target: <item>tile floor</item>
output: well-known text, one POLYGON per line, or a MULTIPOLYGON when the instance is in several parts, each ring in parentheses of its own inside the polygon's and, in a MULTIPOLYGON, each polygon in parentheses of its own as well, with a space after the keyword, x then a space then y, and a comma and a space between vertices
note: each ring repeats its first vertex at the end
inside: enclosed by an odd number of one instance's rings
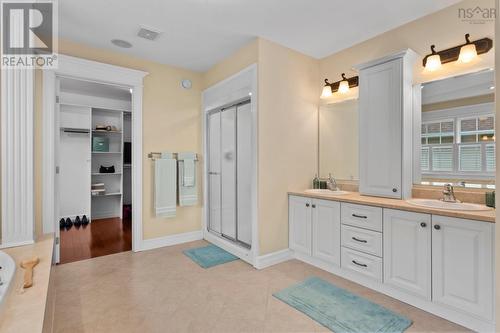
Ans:
POLYGON ((206 241, 198 241, 139 253, 126 252, 62 265, 55 267, 55 280, 56 298, 54 332, 271 332, 327 332, 328 330, 302 313, 274 298, 271 294, 313 275, 329 281, 411 318, 415 322, 406 332, 463 332, 467 329, 376 292, 296 260, 289 261, 263 270, 256 270, 240 260, 204 270, 181 253, 183 249, 205 245, 206 241))

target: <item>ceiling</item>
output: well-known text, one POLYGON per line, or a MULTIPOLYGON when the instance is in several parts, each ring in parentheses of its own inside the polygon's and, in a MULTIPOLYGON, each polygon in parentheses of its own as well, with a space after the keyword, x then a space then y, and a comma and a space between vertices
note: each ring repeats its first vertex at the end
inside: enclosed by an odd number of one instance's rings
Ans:
POLYGON ((205 71, 256 37, 262 37, 316 58, 321 58, 458 2, 458 0, 353 0, 347 1, 333 0, 130 0, 59 0, 59 33, 61 37, 96 47, 115 50, 146 59, 197 71, 205 71), (164 31, 156 41, 141 39, 136 35, 140 24, 164 31), (110 39, 123 39, 133 43, 133 48, 123 49, 111 44, 110 39))

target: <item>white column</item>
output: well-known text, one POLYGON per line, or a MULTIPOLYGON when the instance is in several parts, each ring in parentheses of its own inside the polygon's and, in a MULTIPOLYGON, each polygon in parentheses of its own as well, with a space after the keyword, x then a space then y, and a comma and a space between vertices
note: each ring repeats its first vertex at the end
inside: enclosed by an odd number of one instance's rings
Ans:
POLYGON ((1 206, 1 247, 8 247, 32 243, 34 239, 34 174, 33 170, 34 160, 33 144, 34 86, 34 71, 30 69, 2 69, 1 80, 1 206))

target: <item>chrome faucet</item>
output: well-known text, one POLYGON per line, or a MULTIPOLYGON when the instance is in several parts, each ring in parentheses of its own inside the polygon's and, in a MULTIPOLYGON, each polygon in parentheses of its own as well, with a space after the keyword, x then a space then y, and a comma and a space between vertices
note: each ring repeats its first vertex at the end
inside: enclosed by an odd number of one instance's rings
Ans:
POLYGON ((456 199, 454 192, 453 186, 449 183, 444 185, 442 202, 449 202, 453 203, 460 202, 460 201, 456 199))
POLYGON ((335 178, 332 177, 331 173, 329 173, 329 177, 328 177, 326 182, 327 186, 327 190, 328 189, 332 191, 338 191, 339 189, 336 181, 335 178))

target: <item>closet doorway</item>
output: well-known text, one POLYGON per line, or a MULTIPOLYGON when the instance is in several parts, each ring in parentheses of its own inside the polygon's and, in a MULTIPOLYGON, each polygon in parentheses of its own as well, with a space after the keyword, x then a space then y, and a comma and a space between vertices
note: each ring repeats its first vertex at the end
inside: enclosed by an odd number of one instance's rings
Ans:
POLYGON ((214 110, 207 114, 208 182, 208 227, 209 231, 238 245, 250 249, 252 245, 252 156, 252 116, 250 99, 229 106, 214 110))
POLYGON ((59 222, 58 231, 61 264, 131 250, 132 246, 132 191, 131 173, 132 161, 131 157, 132 137, 132 92, 130 88, 58 76, 56 80, 57 95, 55 113, 55 161, 56 165, 55 190, 56 215, 59 222))

